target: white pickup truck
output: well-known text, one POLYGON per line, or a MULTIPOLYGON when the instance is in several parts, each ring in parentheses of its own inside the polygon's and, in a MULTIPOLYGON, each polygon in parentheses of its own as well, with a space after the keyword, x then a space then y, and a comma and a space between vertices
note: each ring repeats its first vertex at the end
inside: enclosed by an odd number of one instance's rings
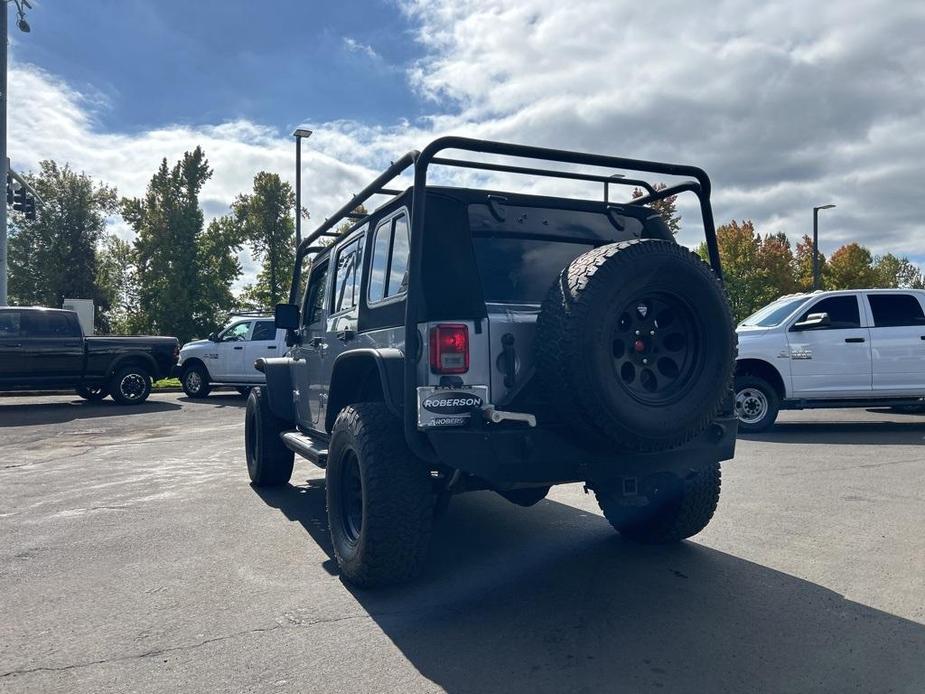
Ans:
POLYGON ((208 396, 212 386, 233 386, 245 396, 251 387, 265 383, 265 375, 254 368, 256 359, 286 355, 285 330, 276 330, 273 317, 238 317, 231 320, 220 332, 211 334, 208 339, 194 341, 184 344, 180 351, 175 373, 180 380, 184 391, 190 398, 203 398, 208 396))
POLYGON ((773 425, 780 409, 889 406, 894 407, 922 406, 925 395, 925 291, 901 289, 829 291, 784 296, 742 321, 737 330, 739 345, 735 385, 735 405, 740 431, 745 433, 765 431, 773 425))

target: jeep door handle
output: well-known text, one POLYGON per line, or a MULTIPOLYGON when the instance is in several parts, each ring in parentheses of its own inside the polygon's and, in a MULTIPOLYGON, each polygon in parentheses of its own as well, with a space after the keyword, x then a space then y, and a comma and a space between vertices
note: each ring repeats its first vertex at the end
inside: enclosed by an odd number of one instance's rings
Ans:
POLYGON ((849 338, 845 338, 844 342, 849 343, 863 343, 865 342, 865 338, 861 337, 853 337, 849 338))
POLYGON ((337 339, 345 343, 354 339, 355 337, 355 331, 351 329, 347 329, 337 332, 337 339))

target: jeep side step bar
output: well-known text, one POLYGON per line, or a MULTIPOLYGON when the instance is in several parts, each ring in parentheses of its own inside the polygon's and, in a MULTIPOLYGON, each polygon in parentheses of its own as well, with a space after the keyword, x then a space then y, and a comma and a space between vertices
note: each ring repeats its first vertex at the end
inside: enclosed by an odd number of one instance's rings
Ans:
POLYGON ((325 468, 328 453, 327 448, 310 437, 297 431, 283 432, 280 436, 284 444, 289 449, 307 459, 314 464, 321 468, 325 468))

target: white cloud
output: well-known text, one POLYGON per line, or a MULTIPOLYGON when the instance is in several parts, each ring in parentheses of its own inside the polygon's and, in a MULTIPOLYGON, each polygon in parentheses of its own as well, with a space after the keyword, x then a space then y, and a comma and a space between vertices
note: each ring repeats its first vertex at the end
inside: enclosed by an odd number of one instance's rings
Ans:
POLYGON ((343 39, 343 44, 348 51, 352 53, 360 53, 374 60, 381 60, 381 56, 368 44, 362 43, 351 37, 345 36, 343 39))
MULTIPOLYGON (((882 3, 865 0, 823 3, 723 0, 706 9, 697 3, 588 0, 571 4, 553 0, 407 0, 400 6, 417 28, 425 56, 408 70, 409 84, 428 99, 431 116, 413 122, 381 123, 332 122, 312 124, 315 132, 304 151, 303 197, 317 221, 335 209, 391 160, 439 135, 452 133, 625 156, 697 164, 712 174, 716 220, 752 218, 763 232, 785 231, 793 240, 811 231, 811 206, 831 202, 839 206, 827 212, 821 227, 824 253, 847 241, 861 241, 876 253, 897 252, 925 259, 925 231, 918 188, 925 175, 925 6, 921 3, 882 3)), ((161 128, 132 135, 102 132, 94 115, 106 105, 31 66, 18 66, 11 71, 11 151, 15 167, 31 168, 43 157, 60 159, 118 186, 122 194, 139 195, 163 155, 171 161, 200 143, 216 172, 202 193, 207 211, 225 210, 235 194, 249 189, 255 171, 271 169, 292 180, 293 144, 281 129, 245 121, 161 128)), ((344 48, 373 58, 374 49, 345 36, 344 48)), ((687 222, 696 220, 696 210, 687 202, 681 207, 687 222)), ((540 181, 530 187, 550 191, 551 181, 540 181)))

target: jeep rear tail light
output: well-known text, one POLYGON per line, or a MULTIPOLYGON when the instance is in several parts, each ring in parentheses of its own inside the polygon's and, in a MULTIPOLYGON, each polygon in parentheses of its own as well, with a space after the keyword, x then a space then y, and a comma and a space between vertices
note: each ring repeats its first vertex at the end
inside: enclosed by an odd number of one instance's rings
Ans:
POLYGON ((467 326, 463 324, 440 324, 430 329, 430 364, 432 372, 436 374, 461 374, 467 372, 469 368, 469 339, 467 326))

